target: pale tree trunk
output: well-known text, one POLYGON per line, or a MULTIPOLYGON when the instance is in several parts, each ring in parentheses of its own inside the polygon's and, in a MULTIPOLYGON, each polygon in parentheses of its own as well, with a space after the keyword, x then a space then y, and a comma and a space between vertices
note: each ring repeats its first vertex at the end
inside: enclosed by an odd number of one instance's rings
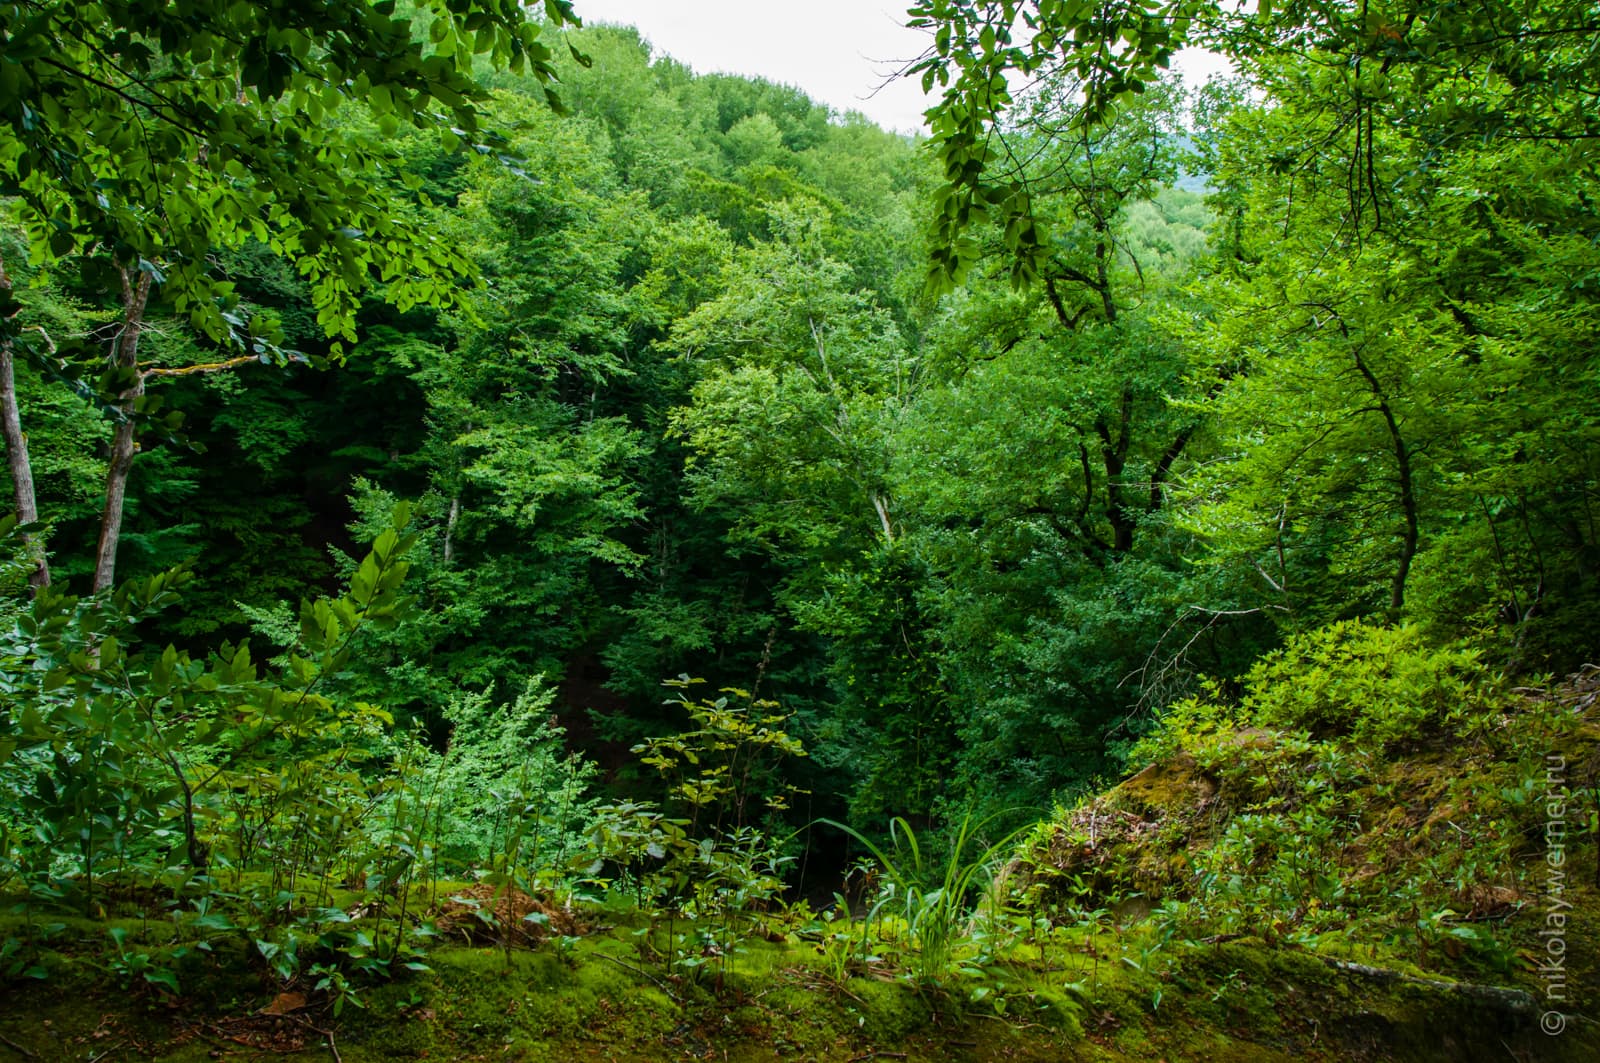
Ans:
MULTIPOLYGON (((0 340, 0 432, 4 439, 8 466, 12 481, 14 507, 21 523, 29 524, 38 521, 38 510, 26 438, 22 430, 15 386, 14 353, 10 340, 0 340)), ((35 592, 49 584, 50 578, 48 564, 41 544, 30 535, 24 539, 35 556, 35 567, 28 579, 35 592)), ((12 284, 0 259, 0 291, 10 292, 12 284)))
POLYGON ((451 564, 453 553, 452 538, 460 516, 461 502, 460 494, 456 494, 451 498, 443 541, 443 563, 447 566, 451 564))
POLYGON ((888 509, 887 499, 882 495, 876 492, 869 492, 869 498, 879 519, 885 543, 894 543, 893 527, 888 509))
POLYGON ((92 590, 97 593, 110 588, 114 582, 117 549, 119 545, 128 478, 138 446, 135 436, 134 409, 136 401, 144 392, 145 376, 138 371, 137 350, 151 287, 151 273, 123 268, 121 272, 123 293, 123 322, 113 350, 114 366, 134 370, 133 383, 118 396, 118 406, 123 415, 114 432, 109 461, 104 505, 92 590))

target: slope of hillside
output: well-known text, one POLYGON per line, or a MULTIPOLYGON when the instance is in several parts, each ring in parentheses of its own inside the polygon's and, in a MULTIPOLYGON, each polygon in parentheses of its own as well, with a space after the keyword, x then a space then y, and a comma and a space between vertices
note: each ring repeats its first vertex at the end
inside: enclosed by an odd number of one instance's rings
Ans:
MULTIPOLYGON (((1600 667, 1540 686, 1513 687, 1466 649, 1430 645, 1415 629, 1342 624, 1300 637, 1255 667, 1237 704, 1210 697, 1178 704, 1135 752, 1148 766, 1037 826, 1003 868, 958 911, 939 963, 927 919, 940 894, 891 888, 892 866, 853 920, 802 905, 770 907, 733 944, 683 952, 676 928, 613 898, 595 907, 515 895, 500 918, 483 918, 505 899, 487 884, 418 889, 410 923, 436 940, 417 972, 376 980, 315 961, 329 942, 301 941, 307 975, 278 976, 262 943, 220 924, 194 940, 172 902, 108 884, 97 912, 68 917, 45 898, 16 896, 4 929, 0 1059, 264 1059, 298 1052, 344 1060, 426 1059, 1027 1060, 1589 1060, 1600 1051, 1600 899, 1593 815, 1600 754, 1600 667)), ((345 934, 378 933, 384 915, 344 897, 345 934)))

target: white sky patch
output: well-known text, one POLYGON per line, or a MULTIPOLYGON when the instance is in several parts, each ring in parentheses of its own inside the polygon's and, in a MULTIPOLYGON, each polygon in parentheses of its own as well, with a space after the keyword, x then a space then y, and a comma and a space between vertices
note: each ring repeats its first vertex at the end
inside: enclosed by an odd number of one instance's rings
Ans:
MULTIPOLYGON (((758 77, 798 87, 813 99, 840 111, 859 111, 884 128, 906 133, 923 130, 922 112, 937 99, 923 96, 919 78, 892 79, 893 74, 922 53, 930 41, 924 32, 906 27, 908 0, 659 0, 574 0, 577 13, 587 24, 612 23, 636 26, 653 47, 655 56, 668 55, 699 73, 727 73, 758 77)), ((1210 74, 1227 68, 1219 56, 1191 50, 1181 54, 1175 63, 1191 86, 1203 83, 1210 74)))
POLYGON ((575 0, 574 7, 587 24, 606 22, 636 26, 653 45, 656 56, 669 55, 699 73, 727 73, 758 77, 799 88, 812 98, 839 111, 860 111, 883 127, 906 133, 922 128, 922 112, 930 105, 913 79, 884 84, 899 69, 922 52, 929 40, 922 32, 905 27, 907 2, 892 0, 696 0, 575 0))

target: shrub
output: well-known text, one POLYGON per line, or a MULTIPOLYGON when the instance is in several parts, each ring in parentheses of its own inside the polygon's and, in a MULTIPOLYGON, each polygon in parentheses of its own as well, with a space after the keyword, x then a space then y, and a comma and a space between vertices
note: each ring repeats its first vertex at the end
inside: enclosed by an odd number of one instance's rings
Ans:
POLYGON ((447 868, 455 873, 475 866, 490 867, 503 850, 508 829, 525 833, 526 856, 534 867, 559 872, 566 869, 586 844, 587 828, 597 802, 586 794, 599 769, 589 760, 565 752, 565 735, 550 711, 555 692, 534 678, 512 703, 496 703, 486 691, 458 695, 444 712, 452 727, 448 750, 430 766, 437 794, 433 795, 439 851, 447 868))
POLYGON ((1292 638, 1286 646, 1262 658, 1248 673, 1242 715, 1257 725, 1307 732, 1320 739, 1348 737, 1358 745, 1371 748, 1411 742, 1451 732, 1469 703, 1494 696, 1499 680, 1481 662, 1476 651, 1456 646, 1433 647, 1415 625, 1377 626, 1360 621, 1342 621, 1292 638))

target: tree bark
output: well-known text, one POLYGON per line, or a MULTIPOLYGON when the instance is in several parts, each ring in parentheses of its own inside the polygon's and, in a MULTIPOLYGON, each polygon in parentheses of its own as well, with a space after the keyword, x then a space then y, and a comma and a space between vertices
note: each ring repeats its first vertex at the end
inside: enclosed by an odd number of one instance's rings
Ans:
POLYGON ((114 432, 108 466, 106 490, 92 590, 98 593, 111 587, 115 579, 115 567, 125 504, 127 482, 138 447, 135 430, 134 413, 137 400, 144 392, 145 378, 138 372, 137 351, 151 285, 151 274, 125 268, 121 271, 124 309, 122 328, 115 342, 112 359, 115 366, 134 370, 133 383, 118 396, 118 407, 123 415, 114 432))
POLYGON ((1126 464, 1131 442, 1131 426, 1134 397, 1132 386, 1125 383, 1121 394, 1118 416, 1118 429, 1115 439, 1103 416, 1095 421, 1095 428, 1102 441, 1102 459, 1106 477, 1106 515, 1113 529, 1112 551, 1120 555, 1130 552, 1133 547, 1137 518, 1128 502, 1122 477, 1126 464))
POLYGON ((1392 584, 1390 608, 1391 617, 1398 617, 1403 608, 1405 588, 1410 568, 1419 544, 1419 518, 1409 451, 1397 421, 1379 381, 1363 360, 1358 349, 1354 356, 1356 367, 1367 383, 1388 429, 1396 462, 1399 492, 1404 521, 1401 550, 1392 584))
POLYGON ((1097 283, 1095 287, 1101 297, 1103 313, 1108 324, 1115 324, 1117 320, 1117 308, 1113 298, 1109 275, 1109 264, 1107 226, 1104 220, 1097 220, 1095 225, 1098 241, 1095 248, 1097 283))
POLYGON ((452 496, 448 512, 443 541, 443 552, 442 561, 445 566, 450 566, 453 555, 453 535, 460 516, 461 502, 460 495, 456 494, 452 496))
POLYGON ((892 524, 887 506, 887 499, 882 495, 876 492, 869 492, 870 501, 879 520, 885 543, 893 543, 894 539, 892 524))
MULTIPOLYGON (((22 430, 15 385, 14 352, 11 339, 0 339, 0 432, 4 438, 8 467, 13 485, 13 502, 20 523, 29 524, 38 521, 37 502, 26 438, 22 430)), ((35 593, 50 583, 49 567, 42 545, 30 535, 23 539, 35 557, 35 567, 28 579, 35 593)), ((0 291, 10 292, 12 284, 0 258, 0 291)))

